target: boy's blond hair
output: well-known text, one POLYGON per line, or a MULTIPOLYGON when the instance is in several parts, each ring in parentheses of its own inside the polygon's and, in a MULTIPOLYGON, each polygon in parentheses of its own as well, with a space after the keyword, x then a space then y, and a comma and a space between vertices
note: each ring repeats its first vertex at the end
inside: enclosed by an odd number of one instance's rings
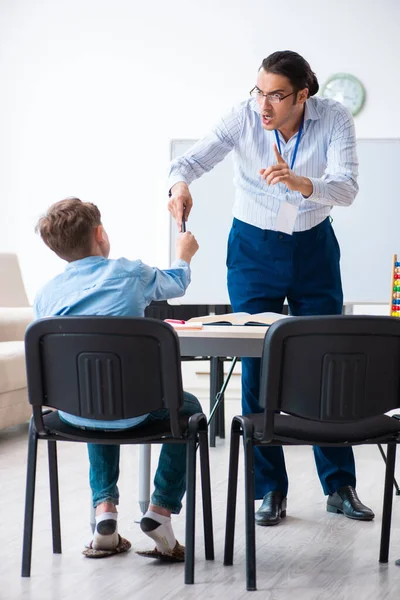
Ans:
POLYGON ((96 205, 88 202, 82 202, 79 198, 71 197, 58 202, 50 206, 46 214, 40 218, 36 226, 35 231, 39 233, 45 244, 61 258, 70 262, 84 258, 90 255, 92 244, 92 233, 93 229, 101 224, 101 215, 99 210, 96 205))

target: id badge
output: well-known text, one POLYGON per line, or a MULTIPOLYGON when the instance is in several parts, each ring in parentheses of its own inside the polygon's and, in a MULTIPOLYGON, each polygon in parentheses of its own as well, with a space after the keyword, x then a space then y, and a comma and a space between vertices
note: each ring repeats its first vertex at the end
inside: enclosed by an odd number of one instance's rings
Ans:
POLYGON ((292 235, 294 228, 299 209, 299 207, 284 200, 281 204, 279 209, 275 226, 275 230, 291 235, 292 235))

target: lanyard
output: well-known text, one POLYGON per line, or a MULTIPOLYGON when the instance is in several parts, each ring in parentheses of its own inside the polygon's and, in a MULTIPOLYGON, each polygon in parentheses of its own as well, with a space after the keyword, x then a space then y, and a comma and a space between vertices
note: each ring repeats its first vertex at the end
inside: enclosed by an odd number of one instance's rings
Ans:
MULTIPOLYGON (((290 168, 292 171, 294 166, 300 142, 301 135, 303 130, 304 118, 304 113, 303 116, 297 136, 295 147, 290 168)), ((281 149, 281 145, 279 137, 277 130, 274 130, 276 140, 279 152, 282 155, 281 149)))

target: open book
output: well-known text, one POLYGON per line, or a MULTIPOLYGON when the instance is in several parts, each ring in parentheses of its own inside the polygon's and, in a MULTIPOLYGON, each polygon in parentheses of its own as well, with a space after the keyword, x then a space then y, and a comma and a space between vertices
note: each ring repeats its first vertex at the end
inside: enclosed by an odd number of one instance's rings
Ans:
POLYGON ((252 314, 244 312, 240 312, 236 313, 232 313, 220 315, 212 315, 195 317, 188 320, 187 323, 191 323, 200 322, 204 325, 262 325, 267 326, 282 318, 287 318, 287 315, 271 312, 252 314))

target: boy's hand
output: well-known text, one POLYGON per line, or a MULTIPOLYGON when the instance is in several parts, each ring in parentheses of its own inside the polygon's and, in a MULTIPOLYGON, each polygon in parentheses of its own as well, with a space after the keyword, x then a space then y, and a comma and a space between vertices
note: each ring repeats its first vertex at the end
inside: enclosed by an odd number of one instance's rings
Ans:
POLYGON ((176 242, 176 255, 177 259, 183 260, 189 264, 190 264, 192 258, 197 251, 199 247, 196 239, 191 232, 179 233, 176 242))

